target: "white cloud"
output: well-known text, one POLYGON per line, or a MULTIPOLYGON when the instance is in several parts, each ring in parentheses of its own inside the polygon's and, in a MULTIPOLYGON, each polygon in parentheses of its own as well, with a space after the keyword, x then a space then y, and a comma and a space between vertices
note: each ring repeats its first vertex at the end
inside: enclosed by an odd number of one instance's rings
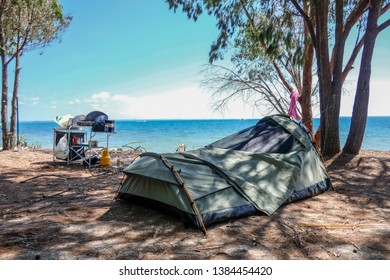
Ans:
POLYGON ((110 102, 110 106, 107 109, 111 111, 113 115, 122 118, 147 119, 193 119, 216 118, 226 117, 233 118, 249 118, 253 117, 253 111, 241 101, 237 101, 229 107, 225 117, 222 113, 215 112, 210 108, 211 94, 203 90, 196 86, 191 86, 171 91, 161 92, 157 94, 152 94, 141 96, 133 96, 122 94, 117 94, 112 96, 110 102), (114 109, 110 108, 111 105, 114 109))
POLYGON ((93 110, 105 111, 107 109, 106 108, 110 107, 110 103, 113 103, 110 101, 111 97, 110 99, 111 94, 107 91, 103 91, 101 92, 90 95, 88 98, 83 98, 83 100, 77 99, 73 100, 72 104, 75 105, 79 105, 79 108, 82 104, 83 105, 83 109, 84 111, 93 110), (88 109, 84 107, 89 107, 89 109, 88 109))
POLYGON ((81 100, 77 98, 76 99, 69 101, 68 104, 73 105, 81 103, 81 100))
MULTIPOLYGON (((107 91, 103 91, 89 95, 89 97, 76 98, 70 101, 68 111, 73 113, 77 110, 80 114, 86 114, 94 110, 103 111, 112 119, 185 119, 230 118, 259 118, 262 116, 249 105, 246 104, 239 98, 228 104, 227 108, 223 113, 213 111, 210 105, 212 100, 211 93, 194 85, 156 93, 151 92, 147 92, 142 95, 122 94, 113 94, 107 91)), ((382 80, 371 84, 369 115, 388 115, 388 105, 390 101, 384 91, 390 87, 390 81, 382 80)), ((342 116, 350 116, 352 112, 356 81, 351 79, 346 85, 348 93, 342 96, 341 113, 342 116)), ((34 98, 30 98, 29 105, 39 101, 38 97, 34 98)), ((319 117, 318 109, 314 116, 319 117)), ((54 109, 56 104, 52 103, 54 109)))
POLYGON ((95 94, 92 94, 91 98, 93 101, 100 102, 105 102, 109 100, 110 98, 110 93, 105 91, 95 94))
POLYGON ((211 99, 211 94, 202 89, 197 86, 188 86, 181 88, 155 93, 151 92, 136 96, 129 94, 115 94, 105 91, 92 94, 88 97, 84 97, 73 99, 67 102, 66 110, 60 110, 75 115, 77 111, 80 114, 86 114, 92 111, 96 110, 104 112, 112 119, 202 119, 225 118, 257 118, 258 116, 253 114, 253 109, 240 100, 236 100, 228 106, 227 110, 223 113, 213 111, 210 105, 211 99))
POLYGON ((39 97, 24 97, 23 99, 18 102, 21 104, 30 106, 34 106, 38 104, 40 99, 39 97))
POLYGON ((115 95, 112 97, 112 101, 115 105, 113 106, 116 108, 114 114, 119 114, 121 118, 152 119, 165 119, 188 118, 206 117, 204 116, 210 117, 209 113, 207 110, 207 100, 198 92, 196 88, 187 88, 178 90, 150 95, 136 97, 127 95, 115 95))
POLYGON ((129 104, 133 104, 131 103, 135 102, 136 98, 131 96, 125 95, 121 94, 123 95, 117 94, 119 95, 114 95, 112 98, 113 101, 122 102, 129 104))

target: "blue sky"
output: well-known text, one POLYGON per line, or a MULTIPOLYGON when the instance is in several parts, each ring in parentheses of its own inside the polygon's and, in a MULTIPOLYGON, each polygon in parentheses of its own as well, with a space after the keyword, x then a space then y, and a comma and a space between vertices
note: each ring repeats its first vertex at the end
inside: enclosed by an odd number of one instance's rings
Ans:
MULTIPOLYGON (((180 12, 174 13, 163 0, 114 0, 110 1, 96 0, 62 0, 65 11, 72 14, 73 20, 70 26, 63 35, 60 43, 55 42, 45 49, 26 53, 22 58, 21 64, 22 68, 20 84, 20 120, 51 120, 56 116, 86 114, 94 110, 100 110, 108 114, 111 119, 192 119, 215 118, 255 118, 261 116, 249 107, 238 100, 223 114, 211 111, 211 93, 199 85, 203 77, 199 72, 207 62, 209 49, 218 32, 213 18, 205 15, 200 17, 196 23, 187 19, 186 15, 180 12)), ((378 40, 374 59, 371 89, 370 115, 388 115, 390 77, 389 62, 390 51, 389 44, 390 33, 387 29, 378 40)), ((350 115, 357 71, 351 73, 350 94, 345 95, 341 115, 350 115)))

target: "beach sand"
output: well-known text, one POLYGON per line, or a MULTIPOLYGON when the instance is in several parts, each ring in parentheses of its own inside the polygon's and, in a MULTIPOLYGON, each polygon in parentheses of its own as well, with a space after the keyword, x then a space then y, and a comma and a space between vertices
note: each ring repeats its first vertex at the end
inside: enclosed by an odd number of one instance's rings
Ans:
MULTIPOLYGON (((283 206, 271 217, 259 214, 210 226, 206 238, 199 229, 186 227, 182 222, 166 214, 118 200, 113 200, 123 177, 122 173, 112 168, 93 167, 88 169, 80 165, 68 165, 60 161, 54 161, 50 150, 27 150, 18 152, 10 151, 0 151, 0 259, 58 259, 62 260, 85 259, 295 259, 390 259, 390 169, 390 152, 365 150, 357 156, 340 155, 325 160, 335 189, 318 196, 283 206)), ((127 161, 132 155, 119 154, 127 161)))

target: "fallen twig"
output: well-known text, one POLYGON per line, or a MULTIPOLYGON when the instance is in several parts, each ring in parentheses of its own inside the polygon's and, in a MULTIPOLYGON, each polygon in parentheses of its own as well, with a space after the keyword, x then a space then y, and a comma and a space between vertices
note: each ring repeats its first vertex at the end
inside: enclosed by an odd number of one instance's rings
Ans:
POLYGON ((203 251, 212 250, 219 249, 223 247, 223 245, 218 245, 218 246, 202 247, 203 248, 197 247, 199 248, 194 248, 195 251, 203 251))
POLYGON ((58 212, 48 212, 50 213, 45 213, 38 216, 38 217, 49 216, 57 215, 60 213, 58 212))
POLYGON ((40 174, 21 181, 18 183, 23 183, 42 177, 52 177, 63 178, 67 180, 72 179, 81 179, 90 178, 94 176, 92 175, 88 177, 69 177, 65 175, 46 174, 40 174))
POLYGON ((19 183, 24 183, 26 182, 37 178, 46 176, 51 177, 62 177, 62 176, 51 174, 39 174, 41 175, 37 175, 32 177, 25 180, 20 181, 19 183))

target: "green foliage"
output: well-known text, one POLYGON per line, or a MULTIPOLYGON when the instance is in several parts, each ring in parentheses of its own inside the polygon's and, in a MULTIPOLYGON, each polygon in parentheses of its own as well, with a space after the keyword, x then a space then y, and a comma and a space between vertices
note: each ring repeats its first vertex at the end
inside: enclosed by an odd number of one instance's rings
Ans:
POLYGON ((3 14, 1 18, 1 31, 4 37, 4 42, 5 48, 10 59, 18 52, 21 53, 45 46, 57 39, 65 29, 71 23, 72 17, 68 15, 64 15, 62 11, 62 7, 57 0, 14 0, 5 4, 3 14))
POLYGON ((25 134, 20 134, 19 137, 19 142, 18 144, 22 147, 28 147, 28 146, 25 134))
POLYGON ((297 16, 281 5, 280 1, 251 0, 247 1, 233 0, 226 1, 218 0, 166 0, 170 8, 176 12, 180 6, 183 12, 187 14, 188 18, 195 20, 205 11, 216 18, 218 31, 220 31, 215 41, 212 43, 209 54, 209 62, 212 63, 219 59, 223 59, 223 54, 228 50, 235 48, 240 52, 245 54, 248 59, 255 59, 264 53, 269 60, 280 59, 284 56, 291 57, 290 63, 301 65, 303 64, 303 55, 302 51, 303 37, 303 31, 302 18, 297 16))
POLYGON ((42 145, 38 142, 33 142, 30 144, 28 144, 25 134, 23 134, 23 133, 19 135, 19 142, 18 144, 20 147, 27 148, 35 149, 42 148, 42 145))

